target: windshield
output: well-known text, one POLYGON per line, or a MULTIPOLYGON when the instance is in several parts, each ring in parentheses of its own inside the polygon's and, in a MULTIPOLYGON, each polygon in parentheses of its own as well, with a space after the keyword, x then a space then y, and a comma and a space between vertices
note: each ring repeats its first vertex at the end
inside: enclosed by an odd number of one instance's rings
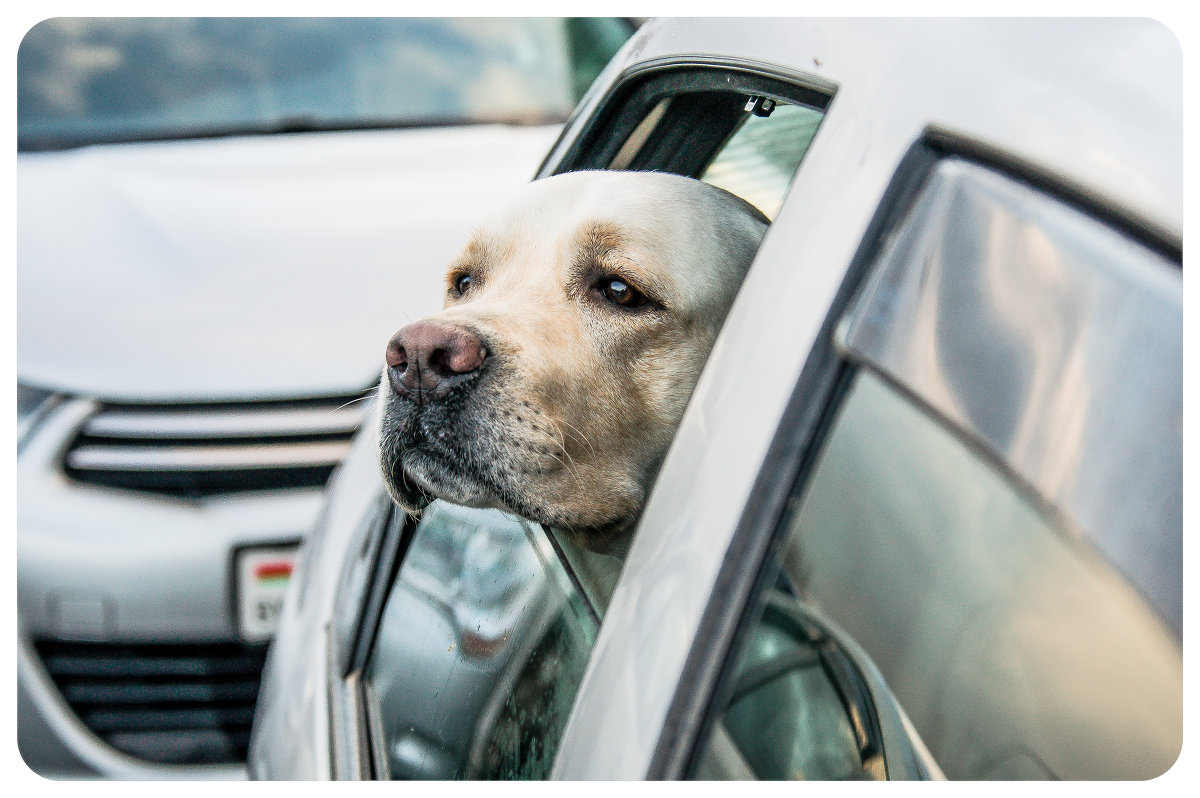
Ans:
POLYGON ((608 18, 462 19, 201 18, 83 19, 58 18, 39 23, 24 38, 18 52, 18 149, 50 149, 119 141, 310 130, 498 122, 533 124, 561 121, 633 29, 626 21, 608 18))

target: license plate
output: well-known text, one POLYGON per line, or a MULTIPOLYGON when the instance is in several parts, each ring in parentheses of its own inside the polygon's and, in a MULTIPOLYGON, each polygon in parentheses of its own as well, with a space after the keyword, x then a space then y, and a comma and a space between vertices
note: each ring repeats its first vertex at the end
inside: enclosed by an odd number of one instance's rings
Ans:
POLYGON ((297 546, 249 548, 238 552, 236 563, 239 631, 244 640, 257 641, 269 639, 274 633, 278 625, 284 596, 296 559, 297 546))

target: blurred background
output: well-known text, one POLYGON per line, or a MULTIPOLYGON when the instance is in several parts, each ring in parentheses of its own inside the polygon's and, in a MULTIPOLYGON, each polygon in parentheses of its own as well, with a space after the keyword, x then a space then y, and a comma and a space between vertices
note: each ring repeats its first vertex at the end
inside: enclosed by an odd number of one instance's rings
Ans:
POLYGON ((241 777, 263 662, 298 545, 320 512, 324 483, 345 454, 371 400, 387 338, 405 323, 440 308, 444 269, 483 212, 534 174, 574 105, 639 22, 621 18, 457 19, 124 19, 47 19, 28 32, 18 51, 17 354, 18 742, 25 763, 44 776, 108 778, 241 777))

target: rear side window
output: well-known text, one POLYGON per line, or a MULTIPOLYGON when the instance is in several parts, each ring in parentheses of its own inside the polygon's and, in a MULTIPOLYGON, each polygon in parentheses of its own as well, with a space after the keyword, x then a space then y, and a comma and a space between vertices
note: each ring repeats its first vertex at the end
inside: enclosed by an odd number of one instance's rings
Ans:
MULTIPOLYGON (((796 173, 817 135, 833 87, 826 93, 774 77, 730 69, 682 66, 663 70, 618 87, 611 102, 596 113, 591 128, 580 134, 581 148, 568 152, 555 172, 594 169, 671 172, 715 185, 745 200, 772 222, 785 200, 796 173)), ((591 553, 564 543, 563 548, 575 574, 595 606, 603 613, 620 574, 620 559, 591 553)))
POLYGON ((1033 186, 964 160, 948 158, 935 165, 905 215, 885 237, 867 278, 831 337, 841 363, 820 443, 783 510, 776 553, 769 559, 724 676, 691 774, 698 778, 829 779, 893 778, 1130 780, 1155 778, 1172 766, 1182 746, 1181 565, 1181 282, 1178 267, 1166 255, 1033 186))
POLYGON ((1178 644, 1148 606, 1114 569, 1045 514, 1005 477, 938 422, 865 370, 854 378, 799 508, 787 525, 787 542, 767 604, 737 667, 739 680, 757 671, 761 678, 733 691, 718 733, 731 739, 734 747, 711 744, 708 767, 721 774, 737 763, 759 778, 859 778, 882 775, 883 729, 876 715, 896 714, 908 721, 940 770, 952 779, 1146 779, 1164 773, 1177 756, 1182 738, 1182 672, 1178 644), (867 704, 856 705, 853 690, 839 683, 839 667, 863 669, 847 679, 869 685, 871 666, 881 673, 867 704), (823 618, 840 633, 817 631, 817 622, 779 624, 777 605, 809 619, 823 618), (855 665, 836 650, 848 641, 869 653, 873 666, 855 665))

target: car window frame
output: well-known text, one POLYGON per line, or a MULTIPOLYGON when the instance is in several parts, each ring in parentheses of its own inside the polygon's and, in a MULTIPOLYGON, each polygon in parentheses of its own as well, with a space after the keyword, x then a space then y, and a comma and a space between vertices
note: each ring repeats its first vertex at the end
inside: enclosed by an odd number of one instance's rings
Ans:
MULTIPOLYGON (((874 270, 875 261, 892 231, 901 224, 940 162, 953 157, 996 171, 1090 215, 1135 242, 1152 249, 1179 266, 1182 256, 1181 236, 1052 171, 978 138, 930 125, 909 148, 894 171, 847 268, 786 405, 730 541, 667 712, 645 777, 649 779, 684 779, 694 773, 733 684, 725 675, 733 670, 730 659, 742 649, 757 620, 755 609, 772 583, 772 566, 785 544, 790 503, 807 482, 855 371, 863 367, 838 350, 837 328, 874 270)), ((925 767, 906 755, 900 760, 898 778, 912 777, 925 767)), ((972 433, 943 418, 941 422, 957 435, 970 438, 972 433)))
MULTIPOLYGON (((689 55, 656 58, 635 64, 621 72, 593 105, 586 94, 534 176, 534 180, 574 171, 615 169, 611 165, 646 120, 657 115, 642 141, 632 153, 629 165, 615 171, 666 171, 698 179, 740 129, 748 111, 746 99, 769 99, 781 104, 800 106, 827 114, 836 94, 838 84, 814 75, 740 57, 689 55), (669 126, 681 124, 670 108, 660 112, 661 104, 677 96, 717 92, 740 98, 730 105, 724 131, 706 137, 701 147, 691 147, 682 161, 671 148, 660 144, 669 126), (588 114, 580 126, 574 125, 585 108, 588 114)), ((577 586, 583 589, 593 607, 603 610, 591 597, 591 584, 579 577, 556 540, 556 550, 577 586)), ((798 165, 797 172, 813 143, 810 139, 798 165)), ((781 205, 790 191, 793 174, 781 200, 781 205)), ((813 138, 821 134, 819 126, 813 138)))
POLYGON ((330 772, 338 779, 366 780, 374 778, 376 752, 372 743, 366 692, 362 677, 371 647, 377 633, 388 593, 398 573, 415 532, 415 524, 381 488, 376 501, 371 504, 357 556, 347 559, 339 579, 340 586, 325 654, 329 675, 330 772), (366 574, 356 586, 351 580, 355 564, 370 562, 366 574))

